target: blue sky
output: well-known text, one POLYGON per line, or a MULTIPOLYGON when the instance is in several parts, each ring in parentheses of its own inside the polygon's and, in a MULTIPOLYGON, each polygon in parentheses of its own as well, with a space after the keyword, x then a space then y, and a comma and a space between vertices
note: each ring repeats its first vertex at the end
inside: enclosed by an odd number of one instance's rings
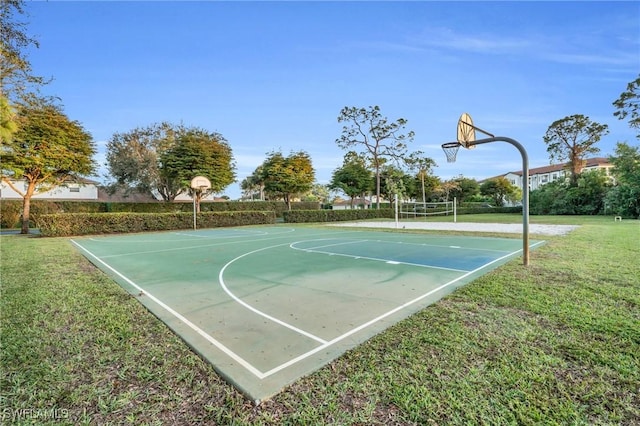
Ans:
POLYGON ((411 149, 423 151, 438 164, 433 173, 445 180, 460 175, 480 179, 521 169, 521 156, 513 146, 498 142, 459 152, 457 163, 448 164, 439 145, 455 139, 457 119, 466 111, 477 126, 497 135, 515 138, 527 148, 531 168, 550 164, 542 138, 551 122, 577 113, 610 127, 610 133, 599 142, 602 156, 612 154, 617 141, 638 142, 628 125, 614 117, 612 104, 640 72, 640 3, 636 2, 272 2, 197 2, 41 1, 27 3, 27 32, 40 42, 40 48, 27 52, 35 74, 54 78, 43 93, 60 97, 66 113, 92 134, 100 153, 96 159, 103 166, 106 142, 114 135, 164 120, 219 132, 228 140, 236 160, 238 181, 223 192, 233 198, 240 197, 239 182, 254 171, 272 150, 308 152, 312 158, 318 183, 329 183, 332 171, 341 165, 344 152, 335 145, 343 126, 336 121, 342 107, 379 105, 383 115, 393 121, 401 117, 408 120, 407 129, 416 133, 411 149))

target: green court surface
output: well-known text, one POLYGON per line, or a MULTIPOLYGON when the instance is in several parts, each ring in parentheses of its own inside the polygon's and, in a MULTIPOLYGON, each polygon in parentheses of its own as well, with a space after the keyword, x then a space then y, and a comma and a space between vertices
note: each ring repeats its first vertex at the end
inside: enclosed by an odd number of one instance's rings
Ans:
MULTIPOLYGON (((282 226, 263 226, 78 238, 71 241, 90 261, 109 275, 180 336, 224 377, 248 397, 257 402, 274 395, 287 385, 317 369, 400 320, 438 300, 455 289, 521 254, 523 242, 518 239, 439 235, 401 232, 282 226)), ((532 248, 542 243, 533 241, 532 248)))

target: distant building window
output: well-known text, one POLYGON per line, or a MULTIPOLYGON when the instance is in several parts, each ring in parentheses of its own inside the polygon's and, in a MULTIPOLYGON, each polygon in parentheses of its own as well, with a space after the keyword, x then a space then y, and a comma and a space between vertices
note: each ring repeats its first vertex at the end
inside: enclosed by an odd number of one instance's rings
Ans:
POLYGON ((80 192, 80 188, 79 187, 75 187, 73 186, 69 188, 70 192, 80 193, 78 192, 80 192))
POLYGON ((541 182, 544 183, 548 182, 548 177, 547 175, 543 175, 541 178, 541 182))

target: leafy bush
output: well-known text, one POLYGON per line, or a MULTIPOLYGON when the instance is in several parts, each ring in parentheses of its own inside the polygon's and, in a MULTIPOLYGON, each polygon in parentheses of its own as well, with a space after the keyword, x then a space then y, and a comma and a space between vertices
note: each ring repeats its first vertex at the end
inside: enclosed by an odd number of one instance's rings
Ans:
POLYGON ((22 201, 7 200, 3 200, 0 204, 0 227, 5 228, 13 228, 18 226, 20 220, 22 208, 22 201))
MULTIPOLYGON (((180 229, 191 229, 193 225, 193 213, 175 213, 58 213, 39 216, 36 224, 40 229, 41 235, 51 237, 95 234, 118 233, 128 233, 150 231, 158 231, 180 229)), ((199 228, 206 228, 275 223, 275 212, 253 211, 245 212, 206 212, 197 214, 197 223, 199 228)))
POLYGON ((610 190, 605 198, 605 208, 607 213, 612 213, 616 215, 637 219, 640 218, 640 187, 629 185, 619 185, 610 190))
MULTIPOLYGON (((30 207, 30 214, 31 220, 34 224, 39 215, 69 212, 78 213, 83 213, 102 212, 106 211, 105 203, 97 202, 71 201, 31 200, 30 207)), ((0 226, 4 228, 11 228, 19 226, 23 202, 21 198, 20 200, 3 200, 0 204, 0 226)))
POLYGON ((536 215, 591 215, 604 214, 605 199, 610 188, 610 183, 603 171, 587 171, 580 174, 575 185, 562 181, 551 182, 530 193, 530 213, 536 215))
POLYGON ((394 218, 394 210, 390 209, 349 209, 345 210, 303 210, 287 211, 283 212, 284 221, 288 223, 330 222, 367 219, 382 218, 394 218))
POLYGON ((522 213, 522 206, 515 206, 513 207, 493 207, 489 208, 485 207, 466 207, 458 208, 456 211, 457 215, 472 214, 501 213, 522 213))
MULTIPOLYGON (((114 213, 122 212, 139 213, 193 213, 193 202, 176 202, 172 203, 160 202, 132 203, 123 202, 77 201, 32 200, 30 214, 32 223, 37 223, 39 215, 62 213, 99 213, 103 212, 114 213)), ((226 202, 201 202, 201 212, 260 211, 270 211, 275 212, 277 217, 282 217, 283 212, 288 210, 286 204, 281 201, 249 201, 245 202, 230 201, 226 202)), ((0 204, 0 227, 5 228, 18 227, 22 210, 22 199, 19 200, 3 200, 0 204)), ((292 204, 292 210, 309 210, 320 209, 320 204, 316 202, 296 202, 292 204)))

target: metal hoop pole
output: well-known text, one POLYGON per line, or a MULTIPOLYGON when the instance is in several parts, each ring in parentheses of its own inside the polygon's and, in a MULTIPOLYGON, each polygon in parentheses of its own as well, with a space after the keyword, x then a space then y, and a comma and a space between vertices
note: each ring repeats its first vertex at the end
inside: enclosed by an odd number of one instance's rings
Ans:
POLYGON ((529 181, 529 165, 528 156, 524 146, 515 140, 507 137, 498 136, 474 141, 469 143, 470 146, 500 141, 509 143, 516 147, 520 152, 522 156, 523 180, 522 191, 523 189, 523 265, 528 267, 529 263, 529 181))

